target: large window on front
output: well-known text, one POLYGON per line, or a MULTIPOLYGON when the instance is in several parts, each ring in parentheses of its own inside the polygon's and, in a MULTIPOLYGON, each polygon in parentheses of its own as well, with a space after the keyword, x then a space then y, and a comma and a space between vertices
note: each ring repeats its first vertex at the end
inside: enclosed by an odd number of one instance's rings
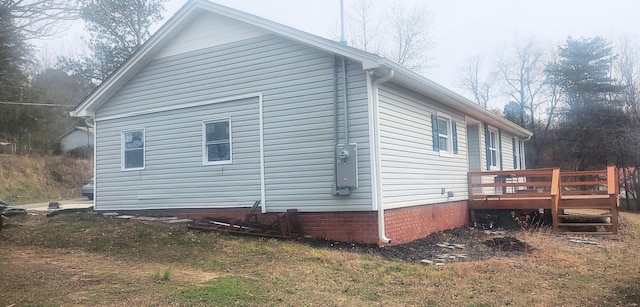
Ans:
POLYGON ((489 165, 492 167, 497 167, 498 163, 498 159, 497 142, 498 138, 497 136, 497 132, 493 130, 489 130, 489 140, 488 144, 489 152, 489 157, 487 157, 489 160, 489 165))
POLYGON ((232 158, 231 126, 231 119, 224 119, 222 120, 208 121, 203 123, 204 137, 204 164, 213 164, 230 163, 232 158))
POLYGON ((145 161, 145 130, 131 130, 122 132, 122 169, 127 170, 143 169, 145 161))

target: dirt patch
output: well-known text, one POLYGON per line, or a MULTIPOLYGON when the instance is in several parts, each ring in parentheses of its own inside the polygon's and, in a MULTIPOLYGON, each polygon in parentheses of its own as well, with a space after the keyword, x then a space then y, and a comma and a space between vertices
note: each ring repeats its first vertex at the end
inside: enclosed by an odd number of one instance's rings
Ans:
POLYGON ((424 259, 434 259, 444 254, 451 254, 466 255, 465 260, 470 261, 484 260, 494 257, 516 257, 533 250, 531 246, 515 237, 520 230, 484 230, 467 227, 462 227, 438 232, 425 237, 408 243, 384 247, 380 248, 374 245, 367 245, 343 242, 321 240, 311 241, 310 244, 329 248, 381 256, 387 260, 414 262, 424 259))
POLYGON ((483 243, 488 246, 494 249, 502 251, 516 251, 523 252, 531 250, 531 247, 526 243, 514 237, 496 237, 485 241, 483 243))

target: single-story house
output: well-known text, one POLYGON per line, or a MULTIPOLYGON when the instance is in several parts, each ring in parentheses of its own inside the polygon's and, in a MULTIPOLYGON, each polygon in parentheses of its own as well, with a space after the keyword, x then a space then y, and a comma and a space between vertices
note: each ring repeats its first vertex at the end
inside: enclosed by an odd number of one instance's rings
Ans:
POLYGON ((91 127, 75 126, 67 131, 57 138, 60 143, 62 152, 66 152, 74 149, 83 148, 93 148, 93 143, 94 139, 93 135, 93 131, 91 127))
POLYGON ((364 243, 395 244, 411 241, 437 231, 465 225, 469 220, 467 171, 524 168, 524 143, 532 133, 416 73, 387 59, 259 17, 203 0, 191 0, 116 71, 71 112, 72 116, 93 119, 95 127, 95 210, 134 211, 196 217, 242 215, 258 199, 264 217, 297 208, 299 224, 305 236, 364 243))

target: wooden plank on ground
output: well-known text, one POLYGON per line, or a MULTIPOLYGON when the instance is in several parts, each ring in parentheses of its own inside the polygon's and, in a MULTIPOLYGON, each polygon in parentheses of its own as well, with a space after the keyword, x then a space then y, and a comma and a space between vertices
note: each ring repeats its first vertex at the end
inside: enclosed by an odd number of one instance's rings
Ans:
POLYGON ((469 208, 474 210, 479 209, 505 209, 509 210, 532 209, 551 209, 551 202, 550 198, 542 198, 534 199, 531 198, 527 199, 512 199, 490 200, 473 200, 469 201, 469 208))

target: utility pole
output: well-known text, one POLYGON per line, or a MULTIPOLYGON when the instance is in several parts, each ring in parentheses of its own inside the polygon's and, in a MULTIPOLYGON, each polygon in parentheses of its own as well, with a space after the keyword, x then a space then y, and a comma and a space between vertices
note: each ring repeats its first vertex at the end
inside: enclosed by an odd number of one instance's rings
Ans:
POLYGON ((345 37, 344 20, 344 0, 340 0, 340 9, 341 27, 341 39, 340 43, 344 45, 348 45, 347 44, 345 37))

